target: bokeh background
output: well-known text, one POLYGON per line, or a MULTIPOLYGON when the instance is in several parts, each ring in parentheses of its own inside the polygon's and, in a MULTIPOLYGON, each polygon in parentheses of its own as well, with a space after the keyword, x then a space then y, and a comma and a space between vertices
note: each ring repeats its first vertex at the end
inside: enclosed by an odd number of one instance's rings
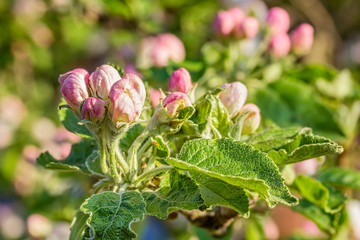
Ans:
MULTIPOLYGON (((86 197, 93 181, 82 174, 52 172, 36 165, 36 159, 40 152, 47 150, 58 159, 66 158, 73 143, 79 141, 79 137, 66 131, 61 125, 57 116, 57 107, 61 99, 60 86, 57 80, 59 75, 79 66, 91 71, 101 64, 112 62, 125 68, 135 70, 140 63, 138 58, 141 40, 148 36, 167 32, 175 34, 184 43, 187 61, 202 61, 202 46, 207 42, 217 38, 212 31, 212 21, 217 11, 237 6, 246 9, 251 9, 259 19, 265 19, 268 7, 279 6, 287 10, 290 14, 292 27, 302 22, 308 22, 315 27, 315 37, 312 51, 297 61, 306 64, 321 64, 330 68, 348 69, 356 84, 360 84, 360 2, 356 0, 275 0, 271 1, 249 0, 176 0, 1 0, 0 5, 0 239, 68 239, 70 223, 77 209, 86 197)), ((148 226, 138 226, 144 230, 139 239, 164 239, 160 235, 170 238, 171 233, 177 239, 189 239, 191 235, 183 234, 186 223, 180 219, 176 224, 169 222, 166 229, 161 221, 148 220, 148 226)), ((357 165, 359 134, 353 136, 350 141, 353 166, 357 165)), ((145 74, 144 78, 156 86, 164 86, 164 81, 145 74)), ((268 227, 286 235, 274 222, 270 222, 268 227)), ((194 229, 199 238, 208 236, 199 229, 194 229)))

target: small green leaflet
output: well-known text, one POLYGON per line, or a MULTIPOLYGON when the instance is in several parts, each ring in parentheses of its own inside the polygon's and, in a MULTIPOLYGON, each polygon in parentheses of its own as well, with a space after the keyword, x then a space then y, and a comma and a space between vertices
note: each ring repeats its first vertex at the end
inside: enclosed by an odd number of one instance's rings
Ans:
POLYGON ((174 170, 170 172, 169 182, 170 186, 164 186, 155 192, 143 192, 142 194, 146 203, 146 210, 147 214, 154 215, 159 218, 163 219, 167 218, 168 214, 179 209, 186 210, 198 209, 203 203, 198 187, 193 180, 186 176, 181 174, 174 170))
POLYGON ((93 136, 92 135, 85 125, 80 125, 78 124, 80 121, 76 116, 71 109, 67 108, 61 108, 60 106, 67 103, 65 102, 64 98, 60 104, 58 112, 59 119, 64 126, 67 130, 80 136, 85 138, 89 138, 93 136))
POLYGON ((310 177, 304 176, 298 176, 294 182, 294 186, 304 198, 311 202, 319 207, 327 213, 335 213, 341 211, 347 199, 341 192, 331 188, 325 186, 321 183, 310 177))
POLYGON ((146 125, 143 123, 137 123, 130 127, 125 133, 121 135, 119 143, 120 148, 125 152, 127 152, 136 138, 142 133, 145 128, 146 125))
POLYGON ((278 168, 270 158, 260 151, 242 142, 224 138, 216 140, 206 139, 199 139, 187 141, 183 146, 176 159, 170 157, 166 160, 169 164, 179 169, 189 171, 192 176, 199 175, 203 175, 219 179, 232 185, 244 188, 257 192, 263 197, 270 207, 274 207, 279 202, 288 205, 296 205, 297 199, 291 195, 283 180, 278 168))
POLYGON ((331 214, 327 213, 317 206, 309 201, 304 199, 301 199, 298 205, 293 207, 295 211, 299 212, 312 221, 318 226, 320 230, 327 233, 334 234, 335 230, 334 226, 336 226, 338 221, 340 217, 340 213, 335 214, 331 214))
POLYGON ((80 143, 73 144, 70 154, 66 159, 62 160, 57 160, 48 152, 43 153, 37 158, 37 163, 45 168, 49 169, 58 170, 67 170, 74 171, 79 170, 89 174, 89 171, 85 163, 86 158, 97 148, 95 141, 87 139, 83 139, 80 143))
POLYGON ((318 176, 319 181, 327 183, 335 186, 342 187, 352 188, 355 189, 360 190, 360 172, 355 170, 336 167, 332 168, 331 168, 321 171, 318 176))
POLYGON ((245 192, 241 187, 235 186, 228 183, 219 179, 215 178, 202 174, 192 174, 191 176, 199 185, 200 190, 202 198, 204 199, 204 203, 208 206, 223 206, 231 208, 242 214, 243 217, 249 217, 249 202, 248 197, 245 192))
POLYGON ((278 165, 282 165, 294 163, 304 160, 322 156, 330 154, 339 154, 344 150, 341 146, 327 138, 315 135, 312 133, 311 129, 307 128, 302 128, 298 133, 292 141, 285 145, 279 150, 272 150, 268 152, 268 156, 278 165))
POLYGON ((195 123, 198 124, 198 128, 200 132, 207 136, 212 132, 216 138, 226 137, 229 135, 230 125, 229 116, 227 111, 225 107, 221 102, 218 97, 212 94, 207 94, 199 100, 195 107, 196 111, 192 118, 195 123))
POLYGON ((104 176, 103 172, 102 174, 100 159, 100 154, 98 150, 94 150, 86 159, 85 164, 87 168, 92 174, 100 176, 104 176))
POLYGON ((166 158, 170 156, 170 152, 169 148, 162 137, 159 135, 154 137, 151 140, 156 150, 156 153, 157 157, 164 158, 166 158))
POLYGON ((135 191, 128 191, 126 192, 117 193, 111 192, 105 192, 93 195, 84 202, 80 208, 81 211, 90 215, 87 221, 87 225, 90 227, 92 235, 95 236, 91 239, 107 240, 112 239, 120 239, 129 240, 136 237, 136 234, 130 228, 130 223, 142 220, 145 212, 145 203, 141 194, 135 191))
POLYGON ((86 226, 86 222, 89 217, 90 216, 86 214, 79 210, 78 210, 71 224, 70 230, 71 232, 69 240, 77 240, 82 239, 83 236, 85 231, 86 226))

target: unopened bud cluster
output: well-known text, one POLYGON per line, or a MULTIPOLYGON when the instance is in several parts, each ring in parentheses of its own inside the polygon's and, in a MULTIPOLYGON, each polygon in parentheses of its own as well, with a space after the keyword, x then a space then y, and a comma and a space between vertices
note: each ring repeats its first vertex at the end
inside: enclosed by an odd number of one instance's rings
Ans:
POLYGON ((314 35, 314 30, 312 26, 306 23, 301 24, 294 29, 289 36, 288 32, 290 28, 290 17, 287 11, 279 7, 272 7, 268 12, 265 25, 261 27, 258 19, 252 16, 247 16, 243 10, 239 8, 234 8, 227 10, 223 10, 218 12, 215 17, 213 23, 214 32, 221 37, 227 37, 231 36, 237 38, 244 38, 251 39, 258 35, 260 27, 268 29, 268 34, 270 35, 269 50, 272 55, 276 57, 284 57, 292 50, 295 54, 302 55, 308 53, 312 47, 314 35))
POLYGON ((59 83, 62 84, 61 91, 64 98, 73 111, 84 120, 89 120, 93 122, 97 122, 103 120, 108 110, 113 123, 121 122, 128 123, 136 121, 140 116, 145 100, 146 94, 145 87, 141 79, 135 75, 131 74, 126 74, 121 77, 117 70, 113 67, 109 65, 102 65, 96 69, 93 73, 89 74, 85 69, 75 69, 59 76, 59 83))
POLYGON ((242 126, 242 130, 241 134, 245 135, 246 134, 254 133, 259 126, 261 120, 260 109, 256 105, 251 103, 245 104, 247 97, 248 92, 246 86, 240 82, 234 82, 232 83, 227 83, 222 85, 221 88, 224 90, 219 94, 219 98, 224 105, 228 111, 231 119, 235 121, 239 118, 246 114, 242 126))

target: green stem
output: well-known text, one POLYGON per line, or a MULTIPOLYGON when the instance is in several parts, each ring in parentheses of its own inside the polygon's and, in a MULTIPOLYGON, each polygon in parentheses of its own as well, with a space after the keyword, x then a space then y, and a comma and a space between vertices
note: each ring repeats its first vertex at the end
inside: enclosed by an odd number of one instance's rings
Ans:
MULTIPOLYGON (((129 167, 122 153, 119 148, 120 147, 116 147, 115 150, 116 155, 116 159, 118 163, 126 174, 127 173, 129 172, 129 167)), ((114 145, 118 146, 118 142, 117 144, 114 145)))
POLYGON ((101 158, 100 163, 102 172, 107 176, 108 176, 109 170, 107 163, 107 156, 106 143, 103 138, 99 138, 99 143, 101 154, 101 158))
POLYGON ((140 174, 141 170, 141 158, 144 153, 151 145, 152 144, 150 139, 149 137, 143 145, 142 145, 137 153, 138 158, 137 159, 138 164, 137 162, 138 169, 137 169, 140 174))
POLYGON ((155 165, 155 163, 157 152, 157 148, 154 147, 153 150, 152 154, 149 160, 145 169, 144 168, 144 172, 147 172, 153 169, 155 165))
POLYGON ((174 167, 172 166, 163 166, 156 168, 142 174, 135 180, 134 184, 136 185, 142 182, 143 181, 153 177, 157 175, 162 172, 170 170, 174 167))
POLYGON ((110 140, 110 165, 111 173, 113 177, 115 182, 118 183, 120 182, 120 178, 119 174, 117 170, 116 152, 116 141, 112 140, 110 140))
POLYGON ((144 130, 135 140, 132 144, 128 152, 128 161, 130 169, 130 179, 132 179, 136 176, 138 168, 137 151, 139 147, 146 137, 148 137, 148 132, 144 130))

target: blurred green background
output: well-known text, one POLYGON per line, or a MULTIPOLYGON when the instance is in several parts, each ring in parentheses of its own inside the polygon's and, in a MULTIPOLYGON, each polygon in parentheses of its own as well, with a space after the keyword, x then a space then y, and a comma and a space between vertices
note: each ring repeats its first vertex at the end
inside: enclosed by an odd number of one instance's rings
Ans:
MULTIPOLYGON (((66 239, 71 221, 77 208, 85 198, 92 181, 80 174, 50 172, 35 165, 35 159, 41 151, 48 150, 59 159, 66 157, 72 142, 80 141, 78 137, 68 132, 61 126, 57 116, 57 107, 61 97, 58 75, 77 67, 82 67, 91 72, 99 65, 110 62, 123 66, 136 63, 141 39, 147 36, 167 32, 173 33, 184 42, 187 61, 202 61, 201 47, 207 42, 215 38, 212 29, 212 21, 217 11, 237 6, 245 9, 250 7, 257 17, 264 19, 268 7, 281 6, 290 13, 292 27, 302 22, 307 22, 315 27, 315 41, 311 53, 297 61, 304 63, 314 63, 340 69, 349 68, 353 78, 359 85, 360 67, 360 2, 356 0, 275 0, 271 1, 249 0, 200 0, 196 1, 184 0, 60 0, 2 0, 0 7, 0 239, 66 239)), ((355 147, 358 148, 359 137, 355 137, 355 147)), ((158 85, 157 79, 147 79, 158 85)))

